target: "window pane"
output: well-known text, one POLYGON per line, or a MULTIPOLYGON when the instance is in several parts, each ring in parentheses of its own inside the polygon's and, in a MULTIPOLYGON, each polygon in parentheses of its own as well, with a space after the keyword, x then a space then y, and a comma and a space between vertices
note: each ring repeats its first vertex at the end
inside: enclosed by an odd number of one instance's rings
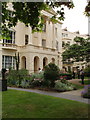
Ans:
POLYGON ((42 46, 45 47, 46 47, 46 40, 44 39, 42 39, 42 46))

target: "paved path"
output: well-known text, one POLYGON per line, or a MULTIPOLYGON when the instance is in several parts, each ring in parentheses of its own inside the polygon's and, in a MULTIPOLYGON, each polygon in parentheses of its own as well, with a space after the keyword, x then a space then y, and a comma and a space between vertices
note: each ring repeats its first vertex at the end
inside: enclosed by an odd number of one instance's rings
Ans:
POLYGON ((66 92, 58 93, 56 92, 44 91, 33 89, 35 90, 31 89, 27 89, 17 88, 8 87, 8 89, 11 89, 24 91, 36 93, 47 95, 57 97, 63 98, 67 99, 81 102, 85 103, 90 104, 89 100, 85 98, 82 98, 81 95, 82 88, 81 90, 77 90, 66 92))

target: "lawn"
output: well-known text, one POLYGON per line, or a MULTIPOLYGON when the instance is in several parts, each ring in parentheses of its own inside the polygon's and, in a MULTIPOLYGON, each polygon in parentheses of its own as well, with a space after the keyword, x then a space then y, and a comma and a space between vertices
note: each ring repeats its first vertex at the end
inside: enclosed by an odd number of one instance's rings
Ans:
POLYGON ((87 118, 88 116, 88 105, 84 103, 81 103, 76 101, 68 100, 60 98, 44 95, 22 91, 14 90, 3 91, 3 100, 2 105, 3 109, 2 110, 3 114, 3 118, 87 118))
POLYGON ((85 87, 83 86, 78 84, 74 84, 73 82, 73 86, 74 85, 76 89, 81 89, 85 87))
MULTIPOLYGON (((85 80, 84 83, 85 85, 89 85, 90 84, 90 80, 85 80)), ((79 81, 80 83, 82 82, 80 81, 79 81)))

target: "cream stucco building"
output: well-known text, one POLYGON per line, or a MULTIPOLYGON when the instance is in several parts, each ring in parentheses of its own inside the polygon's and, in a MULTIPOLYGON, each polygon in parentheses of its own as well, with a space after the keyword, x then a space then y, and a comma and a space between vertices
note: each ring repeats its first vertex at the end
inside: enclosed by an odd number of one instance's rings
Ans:
MULTIPOLYGON (((80 31, 73 32, 69 32, 67 29, 67 28, 63 29, 62 30, 62 52, 64 52, 65 51, 64 44, 66 44, 66 43, 71 45, 74 44, 75 44, 74 38, 77 36, 78 37, 86 38, 89 36, 85 35, 82 35, 78 32, 80 31)), ((69 61, 65 62, 67 61, 63 62, 63 68, 64 66, 67 70, 71 70, 72 71, 77 69, 75 68, 80 68, 81 70, 82 67, 86 67, 85 66, 84 62, 75 62, 73 63, 69 61)))
POLYGON ((55 13, 54 11, 44 11, 44 10, 41 12, 44 18, 45 22, 43 28, 43 32, 38 32, 32 33, 32 31, 31 27, 26 27, 23 23, 19 22, 18 23, 14 28, 10 30, 10 32, 11 40, 6 40, 4 39, 0 41, 0 69, 4 68, 8 69, 7 68, 11 67, 15 69, 15 62, 14 58, 16 52, 17 54, 19 51, 20 61, 20 69, 23 68, 28 69, 30 73, 37 72, 39 68, 43 69, 45 65, 46 65, 51 62, 52 62, 59 66, 60 70, 62 67, 62 59, 61 55, 62 51, 62 37, 61 27, 62 23, 58 21, 55 25, 50 19, 55 13))
MULTIPOLYGON (((11 39, 9 40, 4 39, 0 40, 0 71, 2 68, 6 68, 7 69, 11 67, 14 69, 16 68, 14 56, 15 56, 15 52, 17 55, 19 52, 20 62, 19 69, 23 69, 22 68, 29 70, 29 73, 38 72, 39 67, 40 68, 43 69, 45 65, 46 65, 51 62, 55 63, 61 70, 63 66, 67 68, 67 70, 75 68, 78 66, 81 67, 82 65, 83 64, 79 62, 74 64, 69 62, 67 64, 67 62, 62 63, 62 57, 61 55, 64 50, 65 50, 62 45, 63 45, 64 42, 70 44, 70 45, 74 44, 74 40, 73 40, 76 36, 85 38, 88 36, 84 35, 81 35, 77 32, 71 33, 73 32, 70 32, 66 29, 62 29, 62 24, 59 20, 57 23, 53 23, 50 18, 54 15, 57 14, 52 10, 45 11, 43 10, 42 9, 41 13, 44 19, 43 29, 42 32, 36 32, 32 33, 32 29, 30 26, 28 27, 23 24, 25 23, 18 22, 16 26, 10 30, 10 33, 11 39)), ((9 9, 13 12, 13 8, 11 2, 9 5, 9 9)))

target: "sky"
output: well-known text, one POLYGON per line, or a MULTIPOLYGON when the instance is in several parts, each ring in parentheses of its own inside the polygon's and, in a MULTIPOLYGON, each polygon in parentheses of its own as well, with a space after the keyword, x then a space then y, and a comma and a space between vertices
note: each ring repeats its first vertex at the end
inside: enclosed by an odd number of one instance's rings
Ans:
POLYGON ((84 14, 85 7, 87 4, 87 0, 73 0, 75 7, 72 9, 67 9, 69 8, 65 7, 65 20, 63 22, 62 28, 63 28, 67 27, 68 31, 72 32, 79 31, 81 35, 82 34, 88 34, 88 16, 87 18, 84 14))

